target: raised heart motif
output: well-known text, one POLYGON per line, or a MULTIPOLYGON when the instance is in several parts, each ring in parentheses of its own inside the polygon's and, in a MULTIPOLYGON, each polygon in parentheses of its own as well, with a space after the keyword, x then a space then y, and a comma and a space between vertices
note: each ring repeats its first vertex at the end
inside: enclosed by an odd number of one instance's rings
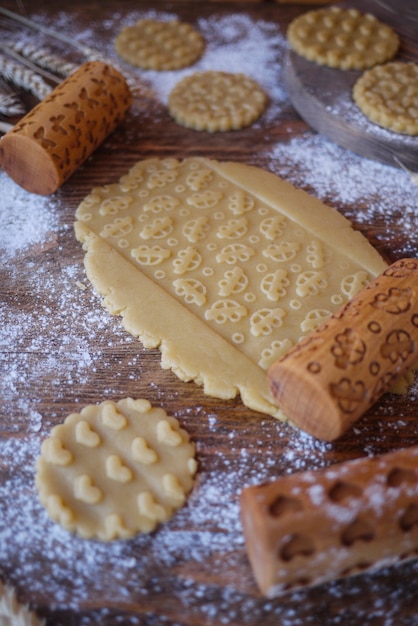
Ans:
POLYGON ((154 521, 163 521, 167 518, 167 514, 163 506, 157 503, 153 495, 149 491, 144 491, 139 494, 137 500, 139 513, 144 516, 154 521))
POLYGON ((183 487, 179 480, 173 473, 168 473, 163 476, 162 482, 165 493, 170 497, 179 502, 184 503, 185 499, 185 495, 183 487))
POLYGON ((94 485, 91 477, 85 474, 79 476, 75 478, 74 483, 74 494, 75 498, 88 504, 97 504, 101 500, 103 495, 100 489, 94 485))
POLYGON ((118 482, 126 483, 132 480, 133 475, 131 470, 123 464, 119 456, 117 455, 109 455, 106 460, 106 473, 109 478, 118 482))
POLYGON ((146 440, 142 437, 136 437, 132 442, 131 446, 131 450, 134 460, 145 465, 150 465, 158 461, 158 456, 156 452, 151 448, 149 446, 146 440))
POLYGON ((150 411, 151 411, 152 407, 151 403, 147 400, 145 399, 134 399, 130 397, 126 399, 126 402, 128 409, 132 410, 137 411, 140 413, 146 413, 150 411))
POLYGON ((76 441, 81 444, 88 447, 94 448, 100 445, 101 441, 100 436, 95 432, 87 421, 83 420, 77 423, 75 430, 76 437, 76 441))
POLYGON ((53 494, 48 497, 47 502, 48 510, 52 519, 63 525, 67 527, 73 521, 74 517, 73 512, 69 508, 65 506, 61 497, 57 494, 53 494))
POLYGON ((157 425, 157 437, 159 442, 169 446, 174 447, 179 446, 182 442, 182 438, 180 434, 174 429, 168 420, 160 420, 157 425))
POLYGON ((41 451, 46 461, 55 465, 63 466, 67 466, 72 462, 73 458, 71 452, 64 448, 61 440, 57 437, 51 436, 42 443, 41 451))
POLYGON ((118 538, 127 538, 132 536, 133 532, 125 526, 121 516, 115 513, 107 515, 104 522, 105 528, 105 539, 110 540, 118 538))
POLYGON ((102 416, 103 424, 107 427, 113 430, 120 430, 127 425, 127 420, 125 416, 119 412, 113 403, 107 403, 103 404, 102 411, 102 416))

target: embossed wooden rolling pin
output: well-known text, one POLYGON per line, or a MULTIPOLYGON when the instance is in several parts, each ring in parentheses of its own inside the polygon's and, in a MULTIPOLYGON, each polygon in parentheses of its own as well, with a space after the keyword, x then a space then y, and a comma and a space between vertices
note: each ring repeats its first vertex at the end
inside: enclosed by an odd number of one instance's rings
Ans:
POLYGON ((294 588, 315 585, 418 557, 418 445, 408 449, 338 464, 324 470, 307 471, 280 478, 272 482, 243 488, 240 499, 241 515, 247 551, 255 578, 262 593, 270 598, 294 588))
POLYGON ((384 393, 389 390, 395 380, 418 361, 418 259, 402 259, 390 266, 367 287, 322 325, 293 348, 280 360, 273 364, 268 373, 269 384, 275 400, 290 421, 317 438, 332 441, 340 436, 384 393))
POLYGON ((9 176, 18 184, 28 191, 42 195, 47 195, 55 192, 93 152, 124 118, 132 102, 131 92, 123 75, 106 63, 96 61, 86 63, 59 85, 0 140, 0 163, 9 176))

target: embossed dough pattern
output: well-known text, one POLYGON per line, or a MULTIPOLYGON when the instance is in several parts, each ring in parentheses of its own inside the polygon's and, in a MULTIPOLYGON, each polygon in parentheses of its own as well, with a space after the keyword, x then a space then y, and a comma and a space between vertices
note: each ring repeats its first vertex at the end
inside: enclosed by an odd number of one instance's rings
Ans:
POLYGON ((290 44, 295 51, 309 60, 320 64, 345 70, 367 68, 394 58, 399 46, 399 38, 393 29, 380 21, 370 14, 363 14, 355 9, 346 9, 339 7, 328 7, 307 12, 296 18, 290 25, 287 33, 290 44))
POLYGON ((417 360, 418 316, 417 311, 418 291, 415 287, 418 277, 418 262, 414 259, 401 259, 389 267, 365 289, 335 314, 321 327, 289 351, 280 362, 276 362, 268 372, 272 390, 279 404, 295 424, 317 438, 331 440, 340 436, 386 392, 398 378, 406 373, 405 378, 413 378, 413 372, 407 368, 415 368, 417 360))
POLYGON ((246 127, 259 118, 267 104, 267 96, 257 82, 243 74, 236 74, 218 71, 208 71, 204 72, 197 72, 182 79, 169 94, 168 105, 169 112, 178 123, 196 130, 206 130, 210 132, 218 132, 236 130, 246 127))
POLYGON ((241 393, 245 404, 257 410, 283 417, 272 401, 265 378, 267 368, 301 338, 314 329, 383 269, 387 266, 366 240, 337 212, 273 175, 255 168, 194 158, 183 161, 151 159, 137 164, 118 184, 94 189, 77 210, 76 234, 87 251, 85 263, 90 280, 105 298, 104 303, 113 314, 123 314, 125 328, 149 347, 161 346, 163 367, 171 367, 181 379, 202 383, 209 394, 226 398, 241 393), (191 346, 182 324, 195 325, 201 338, 199 346, 191 346))
POLYGON ((83 408, 80 413, 70 414, 64 423, 53 428, 50 437, 43 442, 41 455, 37 463, 36 483, 40 498, 51 518, 67 529, 87 538, 95 537, 106 541, 118 538, 127 538, 138 532, 151 532, 159 522, 165 521, 185 502, 187 494, 191 490, 196 467, 194 448, 186 431, 180 428, 177 420, 167 415, 163 409, 152 407, 148 401, 125 398, 116 403, 109 401, 83 408))
POLYGON ((144 19, 121 30, 115 40, 115 50, 121 58, 135 66, 159 71, 180 69, 189 66, 199 59, 203 52, 205 45, 202 35, 193 28, 190 24, 174 20, 166 22, 152 19, 144 19))
POLYGON ((393 131, 409 135, 418 135, 418 65, 414 63, 394 62, 373 68, 362 75, 356 82, 353 89, 353 97, 360 110, 373 122, 393 131))

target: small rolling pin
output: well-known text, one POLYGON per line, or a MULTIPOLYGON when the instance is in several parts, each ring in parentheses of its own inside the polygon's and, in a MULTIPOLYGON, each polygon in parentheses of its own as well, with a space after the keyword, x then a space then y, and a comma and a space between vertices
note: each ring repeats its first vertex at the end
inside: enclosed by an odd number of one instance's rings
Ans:
POLYGON ((272 482, 243 488, 240 499, 241 515, 247 551, 254 575, 262 594, 272 598, 292 589, 320 584, 413 558, 418 557, 418 445, 408 449, 334 465, 324 470, 307 471, 280 478, 272 482))
POLYGON ((92 153, 123 119, 131 105, 132 97, 125 78, 114 67, 102 62, 97 61, 85 63, 57 87, 0 140, 0 164, 11 178, 27 191, 46 196, 56 191, 92 153))
POLYGON ((270 389, 278 405, 291 422, 315 437, 329 442, 342 435, 384 393, 389 390, 395 380, 418 361, 418 259, 402 259, 390 266, 368 286, 316 330, 291 349, 283 358, 272 365, 268 373, 270 389))

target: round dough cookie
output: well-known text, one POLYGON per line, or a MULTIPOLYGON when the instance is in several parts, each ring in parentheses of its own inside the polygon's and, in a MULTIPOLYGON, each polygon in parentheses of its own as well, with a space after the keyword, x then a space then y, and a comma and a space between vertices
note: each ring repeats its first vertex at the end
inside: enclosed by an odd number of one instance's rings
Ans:
POLYGON ((193 484, 193 477, 196 471, 195 449, 187 432, 180 428, 178 421, 160 408, 153 408, 147 400, 127 398, 116 402, 106 401, 98 405, 90 405, 67 417, 63 424, 54 427, 49 438, 43 442, 37 465, 36 484, 40 499, 51 518, 67 529, 85 538, 97 538, 104 541, 130 537, 139 532, 150 532, 161 522, 168 520, 175 511, 184 504, 193 484))
POLYGON ((370 69, 362 75, 355 84, 353 90, 353 98, 360 110, 373 122, 381 126, 396 132, 409 135, 418 135, 418 65, 413 63, 393 62, 370 69))
POLYGON ((132 65, 144 69, 161 70, 174 70, 183 68, 193 64, 201 57, 205 46, 204 37, 189 24, 175 20, 166 22, 152 19, 143 19, 134 24, 123 29, 116 38, 114 43, 117 54, 124 60, 132 65))
POLYGON ((381 22, 371 14, 363 14, 355 9, 345 9, 338 7, 329 7, 323 9, 313 10, 303 14, 291 22, 287 32, 287 37, 292 48, 299 54, 309 60, 319 64, 345 70, 364 69, 389 60, 393 58, 399 47, 399 37, 392 28, 381 22))
POLYGON ((230 73, 219 71, 206 71, 195 73, 186 77, 177 84, 169 95, 168 107, 171 115, 181 125, 198 130, 205 130, 211 132, 227 131, 240 129, 250 125, 261 115, 267 105, 267 96, 258 83, 246 75, 239 73, 230 73))

